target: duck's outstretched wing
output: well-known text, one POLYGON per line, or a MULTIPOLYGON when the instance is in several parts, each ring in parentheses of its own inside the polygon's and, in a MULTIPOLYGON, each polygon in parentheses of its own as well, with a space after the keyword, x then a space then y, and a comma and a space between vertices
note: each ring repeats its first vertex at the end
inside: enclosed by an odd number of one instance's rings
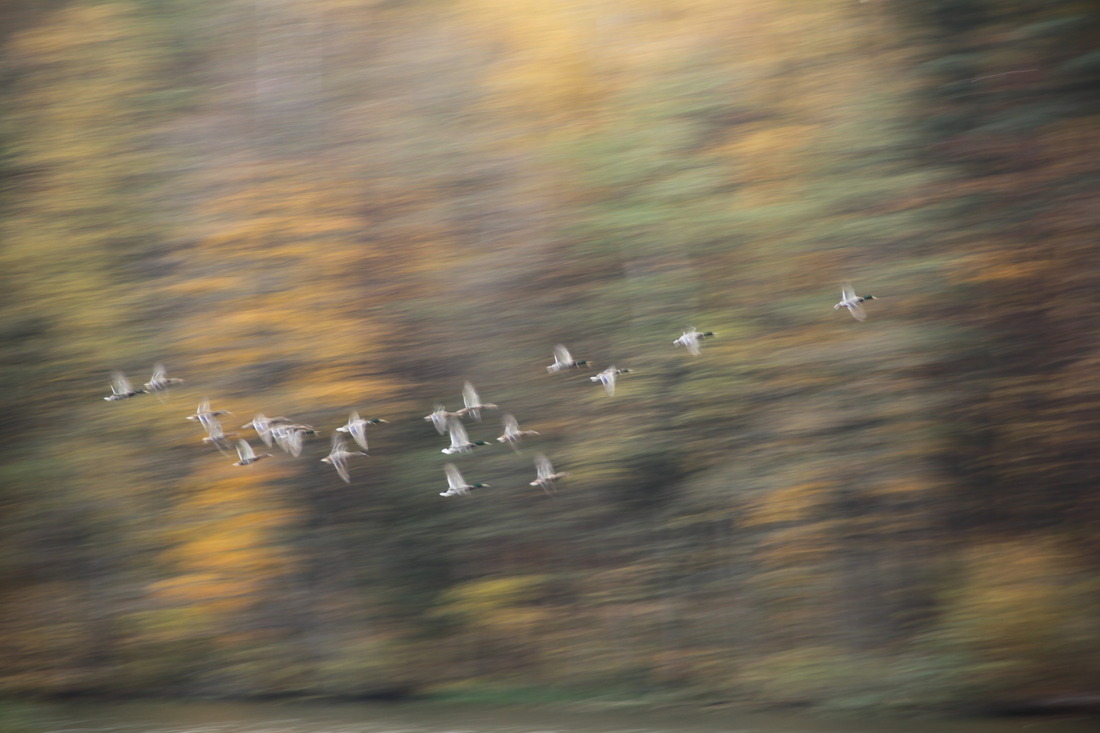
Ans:
POLYGON ((540 453, 535 457, 534 462, 536 468, 537 478, 539 481, 548 479, 554 472, 552 464, 546 455, 540 453))
POLYGON ((204 425, 210 411, 210 404, 208 398, 203 398, 198 404, 194 413, 190 414, 185 418, 188 420, 198 421, 204 425))
POLYGON ((524 435, 519 426, 518 421, 512 414, 505 414, 502 419, 504 430, 503 434, 497 438, 497 442, 506 443, 518 454, 519 450, 517 444, 524 435))
POLYGON ((365 423, 359 422, 352 427, 349 432, 355 441, 364 451, 369 450, 365 426, 365 423))
POLYGON ((684 346, 690 354, 697 356, 701 354, 700 343, 700 337, 696 331, 690 330, 683 333, 681 337, 674 342, 677 345, 684 346))
POLYGON ((341 455, 331 455, 326 459, 335 469, 342 480, 346 483, 350 483, 350 473, 348 469, 345 456, 341 455))
POLYGON ((478 393, 470 381, 465 381, 463 389, 463 398, 465 407, 462 412, 469 415, 476 421, 480 421, 480 409, 482 405, 478 393))
POLYGON ((350 434, 357 444, 365 450, 368 450, 366 431, 366 422, 361 419, 357 411, 352 411, 347 424, 337 430, 350 434))
POLYGON ((618 371, 614 366, 610 366, 603 374, 602 382, 606 392, 610 396, 614 395, 618 371))
POLYGON ((251 461, 255 459, 256 455, 248 442, 243 439, 239 439, 237 446, 237 451, 241 462, 251 461))
POLYGON ((118 395, 127 395, 133 392, 132 385, 126 376, 121 371, 115 371, 111 373, 112 393, 118 395))
POLYGON ((271 431, 275 442, 286 452, 296 457, 300 456, 303 448, 304 438, 301 431, 293 429, 282 428, 271 431))
POLYGON ((459 490, 465 488, 466 484, 464 479, 455 465, 451 463, 446 463, 444 468, 447 478, 449 489, 459 490))
POLYGON ((206 420, 201 423, 203 428, 207 431, 209 437, 215 440, 219 438, 224 437, 225 433, 219 419, 209 415, 206 420))
POLYGON ((331 448, 330 453, 321 461, 328 463, 334 467, 341 478, 346 483, 350 483, 350 475, 347 466, 346 458, 348 454, 345 442, 341 436, 333 434, 331 440, 331 448))
POLYGON ((449 422, 449 431, 452 447, 459 446, 466 446, 469 442, 468 433, 461 421, 457 419, 453 418, 449 422))
POLYGON ((436 404, 432 414, 425 417, 424 420, 431 422, 441 436, 447 432, 447 424, 448 420, 444 405, 436 404))
POLYGON ((551 372, 559 371, 567 368, 571 366, 575 363, 570 351, 562 344, 556 344, 553 349, 555 363, 547 368, 551 372))

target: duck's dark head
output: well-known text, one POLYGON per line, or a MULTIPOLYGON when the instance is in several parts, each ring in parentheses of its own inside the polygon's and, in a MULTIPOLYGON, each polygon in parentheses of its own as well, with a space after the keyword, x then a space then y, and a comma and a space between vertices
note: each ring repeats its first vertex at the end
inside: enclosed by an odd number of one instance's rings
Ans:
POLYGON ((863 295, 865 296, 861 296, 861 300, 872 300, 879 299, 875 296, 871 295, 863 295))
POLYGON ((487 488, 491 486, 489 484, 479 483, 470 484, 472 488, 487 488))
POLYGON ((709 331, 699 334, 703 337, 707 337, 716 336, 715 332, 709 331))
POLYGON ((580 367, 581 366, 589 366, 589 362, 586 360, 579 360, 574 362, 574 366, 580 367))

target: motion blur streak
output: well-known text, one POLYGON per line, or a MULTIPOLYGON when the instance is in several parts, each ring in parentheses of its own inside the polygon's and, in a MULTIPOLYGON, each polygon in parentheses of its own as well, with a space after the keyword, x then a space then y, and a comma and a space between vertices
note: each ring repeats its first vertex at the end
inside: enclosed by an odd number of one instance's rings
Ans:
POLYGON ((1092 3, 972 0, 790 2, 786 0, 73 0, 4 4, 2 70, 0 377, 0 694, 333 695, 477 694, 562 699, 601 696, 845 707, 993 708, 1097 699, 1100 491, 1100 259, 1097 252, 1097 14, 1092 3), (245 431, 215 451, 188 415, 202 398, 235 414, 229 431, 260 412, 314 425, 297 458, 282 451, 251 465, 232 466, 245 431), (479 450, 442 456, 446 443, 423 418, 437 403, 458 410, 467 380, 500 407, 464 424, 479 450), (370 455, 348 461, 348 483, 321 460, 351 410, 390 421, 370 432, 370 455), (181 383, 156 395, 106 401, 114 370, 142 385, 158 362, 181 383), (875 295, 862 322, 833 309, 844 282, 875 295), (464 480, 489 484, 462 497, 440 498, 452 459, 464 480), (505 413, 536 433, 510 447, 497 441, 505 413), (565 344, 589 366, 548 371, 556 344, 565 344), (568 479, 532 488, 539 453, 568 479), (672 342, 694 328, 713 333, 696 355, 672 342), (612 396, 589 380, 612 365, 625 370, 612 396))

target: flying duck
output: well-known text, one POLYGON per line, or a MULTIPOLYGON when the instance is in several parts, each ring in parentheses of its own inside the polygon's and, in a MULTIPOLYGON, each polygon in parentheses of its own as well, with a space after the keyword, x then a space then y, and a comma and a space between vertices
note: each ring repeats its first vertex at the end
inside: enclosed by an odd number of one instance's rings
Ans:
POLYGON ((498 442, 510 444, 515 450, 519 441, 528 436, 538 436, 539 432, 532 430, 521 430, 517 420, 512 414, 505 414, 502 419, 504 430, 503 434, 497 438, 498 442))
POLYGON ((468 495, 471 489, 480 488, 486 488, 490 486, 489 484, 481 483, 468 484, 454 464, 448 463, 443 466, 446 473, 448 484, 448 488, 445 492, 441 492, 440 495, 446 497, 457 495, 468 495))
POLYGON ((470 441, 466 429, 459 419, 451 419, 448 426, 451 443, 449 447, 442 449, 442 453, 450 455, 456 453, 469 453, 473 447, 489 445, 489 443, 482 441, 470 441))
POLYGON ((537 475, 535 481, 530 482, 530 486, 540 486, 549 496, 557 493, 553 482, 559 479, 571 475, 567 472, 555 472, 550 460, 545 455, 541 453, 535 457, 535 464, 537 475))
POLYGON ((328 463, 334 467, 339 475, 346 483, 350 483, 350 476, 347 465, 347 459, 352 456, 359 455, 368 455, 360 451, 351 451, 347 450, 345 440, 340 436, 333 433, 332 440, 332 444, 330 452, 326 457, 321 459, 322 462, 328 463))
POLYGON ((237 466, 244 466, 249 465, 272 455, 269 453, 265 453, 257 455, 253 450, 250 444, 245 439, 239 439, 237 445, 237 449, 239 460, 232 465, 237 466))
POLYGON ((563 344, 558 344, 553 348, 554 362, 546 368, 549 373, 553 373, 573 367, 590 366, 586 360, 575 360, 567 348, 563 344))
POLYGON ((471 382, 465 381, 463 389, 463 396, 465 407, 458 412, 462 415, 469 415, 476 421, 480 421, 480 409, 497 409, 498 405, 490 403, 482 403, 479 396, 471 382))
POLYGON ((368 450, 366 431, 367 425, 384 423, 388 422, 386 420, 377 418, 367 419, 361 419, 357 411, 352 411, 346 424, 336 429, 339 432, 348 433, 363 450, 368 450))
POLYGON ((593 377, 590 377, 591 381, 602 383, 608 395, 614 395, 617 375, 631 372, 633 370, 627 369, 618 369, 614 366, 611 366, 593 377))
POLYGON ((143 390, 134 390, 131 384, 122 372, 117 371, 113 371, 111 375, 111 382, 112 394, 104 398, 107 401, 116 401, 129 398, 146 392, 143 390))
POLYGON ((152 376, 149 382, 143 385, 144 392, 152 394, 158 394, 165 391, 171 386, 184 383, 185 379, 168 377, 166 370, 163 364, 157 363, 154 367, 152 376))
POLYGON ((690 354, 697 356, 701 353, 701 343, 703 339, 715 335, 715 333, 710 331, 704 332, 699 332, 692 327, 688 330, 682 333, 684 334, 672 343, 676 346, 682 346, 686 348, 690 354))
POLYGON ((848 310, 855 319, 862 322, 868 317, 862 305, 866 301, 879 299, 872 295, 857 296, 851 283, 845 283, 842 287, 842 299, 834 306, 834 310, 838 310, 844 308, 848 310))

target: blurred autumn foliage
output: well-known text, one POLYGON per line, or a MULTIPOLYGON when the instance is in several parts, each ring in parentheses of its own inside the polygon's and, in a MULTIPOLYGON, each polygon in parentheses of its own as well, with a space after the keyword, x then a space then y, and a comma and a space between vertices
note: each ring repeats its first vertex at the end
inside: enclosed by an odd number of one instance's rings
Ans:
MULTIPOLYGON (((1100 694, 1100 493, 1100 264, 1097 259, 1100 17, 1092 3, 1069 0, 882 0, 862 3, 705 0, 413 0, 74 0, 4 5, 1 106, 0 447, 0 693, 210 695, 447 693, 522 686, 573 694, 660 694, 757 704, 962 706, 1100 694), (459 460, 464 477, 493 487, 444 500, 443 443, 423 419, 437 401, 455 409, 464 379, 540 435, 517 454, 498 444, 459 460), (261 410, 320 426, 303 454, 235 468, 184 418, 204 396, 231 412, 232 430, 261 410), (371 431, 371 456, 353 464, 350 486, 318 460, 350 409, 391 421, 371 431), (104 403, 112 368, 141 384, 159 360, 187 383, 165 395, 104 403), (581 372, 545 373, 557 342, 595 364, 633 368, 610 399, 581 372), (879 296, 864 324, 831 310, 845 279, 879 296), (570 474, 554 499, 529 486, 538 450, 570 474), (690 323, 718 333, 695 359, 671 343, 690 323)), ((470 437, 494 441, 499 414, 489 411, 470 437)))

